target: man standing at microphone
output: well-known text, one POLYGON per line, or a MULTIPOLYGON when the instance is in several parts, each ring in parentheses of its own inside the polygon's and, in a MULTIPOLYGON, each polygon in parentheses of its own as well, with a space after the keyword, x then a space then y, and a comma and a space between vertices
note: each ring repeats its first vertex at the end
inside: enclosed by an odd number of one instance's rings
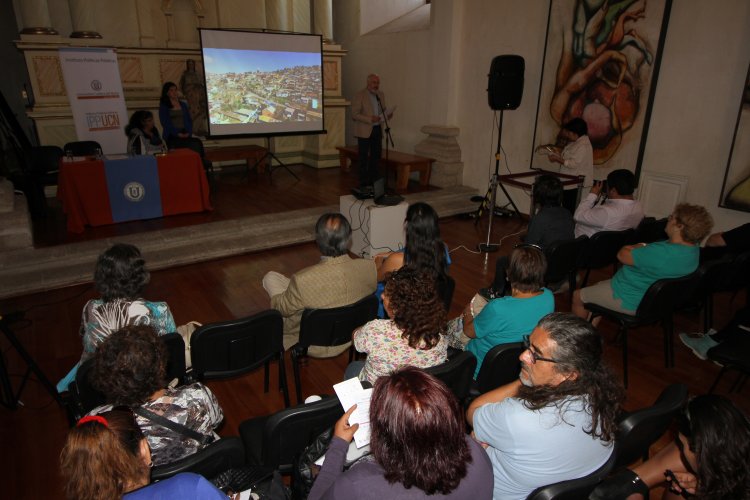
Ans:
MULTIPOLYGON (((356 94, 352 102, 352 116, 355 122, 354 134, 358 141, 359 161, 359 177, 360 191, 366 194, 372 194, 372 185, 379 176, 378 166, 381 156, 384 116, 387 109, 383 92, 379 91, 380 77, 374 73, 367 76, 367 86, 356 94)), ((393 113, 391 111, 386 118, 391 119, 393 113)))

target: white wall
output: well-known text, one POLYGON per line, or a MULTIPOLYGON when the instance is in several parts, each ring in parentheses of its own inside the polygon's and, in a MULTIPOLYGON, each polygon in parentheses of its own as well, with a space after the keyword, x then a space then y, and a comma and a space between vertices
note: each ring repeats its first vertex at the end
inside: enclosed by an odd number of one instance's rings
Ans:
MULTIPOLYGON (((547 19, 548 2, 521 0, 433 0, 432 5, 432 25, 429 31, 359 36, 359 1, 334 0, 334 36, 349 53, 344 62, 343 81, 344 95, 350 97, 364 85, 367 73, 378 72, 389 103, 400 106, 392 124, 397 149, 409 152, 425 136, 418 130, 425 124, 434 123, 460 126, 459 141, 464 159, 464 184, 485 191, 489 172, 493 171, 496 140, 493 113, 487 103, 487 75, 492 58, 501 54, 519 54, 525 58, 526 66, 523 101, 517 110, 505 112, 502 142, 511 172, 527 171, 530 158, 547 19)), ((704 205, 713 213, 719 230, 750 221, 750 214, 717 207, 744 81, 750 59, 750 3, 745 0, 675 0, 673 4, 642 170, 646 172, 688 177, 687 201, 704 205)), ((522 212, 528 209, 528 196, 511 188, 510 193, 522 212)), ((347 131, 347 143, 354 141, 351 131, 347 131)))

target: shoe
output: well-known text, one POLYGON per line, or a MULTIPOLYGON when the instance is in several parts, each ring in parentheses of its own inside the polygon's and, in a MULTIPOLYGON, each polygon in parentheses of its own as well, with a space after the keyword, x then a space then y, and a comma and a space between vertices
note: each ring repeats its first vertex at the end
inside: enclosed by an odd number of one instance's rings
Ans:
POLYGON ((700 359, 705 360, 707 359, 707 353, 709 349, 719 344, 708 335, 704 335, 700 337, 691 337, 690 334, 682 333, 679 336, 681 342, 686 346, 691 349, 696 356, 700 359))

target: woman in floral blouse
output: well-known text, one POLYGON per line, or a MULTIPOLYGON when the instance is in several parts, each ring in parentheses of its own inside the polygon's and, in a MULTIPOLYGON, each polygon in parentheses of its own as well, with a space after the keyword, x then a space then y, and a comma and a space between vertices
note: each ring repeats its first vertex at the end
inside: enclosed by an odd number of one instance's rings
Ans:
POLYGON ((446 361, 448 341, 445 335, 446 321, 446 314, 443 303, 437 293, 434 279, 427 274, 405 267, 392 272, 386 280, 383 296, 383 305, 390 319, 378 319, 371 321, 355 331, 353 335, 354 346, 360 352, 369 354, 365 362, 354 362, 347 370, 347 375, 352 376, 359 374, 360 380, 366 380, 373 384, 379 376, 387 375, 401 367, 409 365, 421 368, 427 368, 441 364, 446 361))

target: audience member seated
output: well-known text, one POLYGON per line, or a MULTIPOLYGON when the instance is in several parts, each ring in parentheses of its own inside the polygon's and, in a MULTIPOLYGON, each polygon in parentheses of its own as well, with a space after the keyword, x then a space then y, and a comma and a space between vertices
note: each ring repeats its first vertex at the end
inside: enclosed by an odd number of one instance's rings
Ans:
POLYGON ((612 278, 574 292, 572 311, 581 318, 587 319, 590 313, 584 308, 583 303, 594 303, 627 314, 634 314, 641 300, 650 286, 658 280, 685 276, 695 271, 699 262, 699 244, 709 233, 713 225, 713 219, 704 207, 690 204, 678 204, 670 216, 665 231, 670 239, 649 244, 643 243, 625 246, 618 252, 617 257, 622 266, 612 278))
POLYGON ((518 381, 481 395, 471 403, 467 412, 467 420, 473 428, 475 438, 485 445, 494 469, 494 499, 522 499, 539 486, 585 476, 600 468, 608 459, 613 451, 618 415, 625 393, 602 360, 602 339, 591 324, 570 314, 552 313, 543 318, 527 339, 527 348, 520 356, 522 366, 518 381))
MULTIPOLYGON (((537 246, 543 250, 552 243, 574 239, 574 221, 570 211, 562 207, 563 187, 561 181, 553 175, 544 174, 537 177, 533 187, 533 201, 537 209, 536 213, 530 220, 527 233, 523 238, 524 243, 537 246)), ((501 256, 496 261, 495 277, 492 285, 489 290, 483 289, 481 293, 488 298, 501 297, 508 293, 506 273, 509 265, 509 256, 501 256)))
POLYGON ((190 111, 187 102, 179 99, 179 92, 177 86, 174 82, 169 81, 163 84, 160 100, 159 116, 163 131, 164 139, 171 148, 185 147, 186 141, 192 137, 192 121, 190 111))
POLYGON ((148 443, 136 422, 133 413, 126 409, 117 409, 93 416, 83 417, 69 433, 61 455, 61 470, 64 482, 65 496, 71 500, 108 500, 115 499, 138 500, 170 498, 226 500, 227 496, 201 476, 191 473, 182 473, 149 486, 152 462, 148 443))
POLYGON ((706 360, 708 355, 708 351, 722 343, 733 338, 742 337, 746 338, 750 343, 750 306, 738 310, 733 319, 728 325, 718 332, 712 329, 705 333, 680 333, 679 337, 682 343, 689 348, 699 359, 706 360))
POLYGON ((152 112, 145 110, 138 110, 131 115, 128 125, 125 128, 125 133, 128 137, 127 150, 128 154, 133 155, 153 154, 165 151, 165 145, 157 129, 154 124, 154 118, 152 112))
POLYGON ((375 256, 375 261, 378 272, 378 287, 376 293, 379 299, 379 306, 378 317, 385 318, 381 295, 383 291, 384 281, 389 273, 405 265, 422 272, 429 273, 436 282, 439 296, 444 298, 447 282, 447 269, 451 262, 447 248, 440 235, 438 215, 430 205, 422 202, 418 202, 409 206, 404 224, 405 236, 405 247, 400 251, 382 253, 375 256))
POLYGON ((620 231, 637 227, 644 216, 643 208, 640 202, 633 199, 633 194, 636 187, 636 180, 634 175, 631 171, 624 169, 619 169, 611 172, 607 177, 607 190, 602 199, 602 183, 596 183, 592 186, 590 192, 579 204, 574 214, 575 226, 575 238, 583 235, 590 236, 601 231, 620 231))
POLYGON ((390 273, 386 279, 383 301, 385 309, 390 319, 374 319, 353 332, 354 347, 360 352, 368 354, 366 361, 354 361, 346 370, 345 380, 358 375, 360 379, 374 383, 379 377, 387 375, 403 366, 410 365, 422 368, 427 368, 441 364, 447 360, 448 339, 445 335, 446 323, 446 312, 442 301, 437 294, 434 282, 429 275, 408 267, 404 267, 390 273))
POLYGON ((414 367, 407 367, 386 377, 381 377, 375 384, 370 405, 370 444, 372 455, 353 464, 345 473, 343 469, 347 449, 359 425, 349 425, 348 420, 356 405, 349 409, 335 425, 334 434, 325 457, 325 461, 309 495, 309 500, 327 499, 386 498, 394 500, 417 498, 440 498, 486 500, 492 498, 493 475, 490 461, 480 446, 466 435, 459 404, 448 388, 434 377, 414 367))
POLYGON ((95 358, 92 382, 95 388, 106 395, 109 404, 94 409, 90 414, 95 415, 118 406, 128 406, 137 414, 137 422, 148 440, 154 465, 160 465, 170 463, 192 454, 219 437, 213 430, 223 421, 223 413, 215 396, 208 387, 198 383, 176 387, 167 386, 165 379, 168 356, 165 344, 159 339, 152 328, 146 325, 127 326, 113 334, 100 346, 95 358), (180 425, 179 430, 169 428, 148 414, 148 411, 180 425), (205 437, 202 443, 184 433, 188 429, 205 437))
POLYGON ((626 499, 649 499, 649 489, 665 486, 669 487, 662 498, 675 499, 693 496, 700 499, 747 499, 750 494, 750 475, 747 466, 750 455, 750 420, 726 398, 716 395, 702 395, 691 400, 680 420, 679 432, 674 442, 668 445, 647 461, 631 470, 627 469, 607 480, 595 489, 589 498, 595 500, 626 499))
POLYGON ((714 233, 706 240, 705 245, 701 252, 701 259, 705 261, 722 257, 727 254, 734 255, 750 251, 750 223, 747 223, 728 231, 714 233))
POLYGON ((488 304, 483 297, 476 295, 464 310, 463 314, 449 323, 448 332, 450 342, 453 347, 467 350, 473 353, 477 359, 477 365, 474 377, 478 375, 485 356, 496 345, 522 341, 524 336, 529 335, 542 317, 554 311, 555 304, 553 295, 548 289, 543 288, 546 269, 546 259, 542 251, 532 246, 521 246, 512 251, 508 273, 511 295, 493 299, 488 304))
MULTIPOLYGON (((315 226, 316 242, 322 255, 321 261, 294 274, 291 279, 277 272, 272 271, 263 276, 263 286, 271 298, 271 307, 280 311, 284 321, 284 348, 288 349, 299 341, 299 330, 302 313, 306 308, 334 308, 352 304, 373 293, 376 287, 376 267, 371 259, 353 259, 348 254, 351 243, 351 226, 343 215, 336 213, 329 213, 321 216, 315 226)), ((313 346, 307 351, 311 357, 326 357, 335 356, 348 349, 349 343, 332 348, 313 346)))
POLYGON ((89 300, 83 308, 80 330, 83 340, 83 353, 80 361, 57 385, 58 392, 63 392, 74 379, 80 364, 93 356, 97 348, 109 335, 127 325, 151 325, 159 335, 175 332, 176 326, 171 311, 165 302, 151 302, 140 298, 151 277, 145 266, 145 262, 138 248, 128 244, 115 244, 98 257, 94 274, 94 285, 102 298, 89 300))

